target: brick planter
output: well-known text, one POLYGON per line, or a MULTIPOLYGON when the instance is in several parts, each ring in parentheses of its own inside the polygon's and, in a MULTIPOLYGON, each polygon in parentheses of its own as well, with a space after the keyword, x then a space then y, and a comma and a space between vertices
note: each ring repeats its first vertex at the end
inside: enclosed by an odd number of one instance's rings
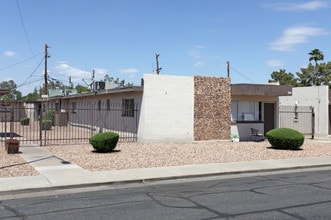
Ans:
POLYGON ((5 145, 7 153, 10 154, 15 154, 19 153, 19 140, 15 139, 10 139, 6 140, 6 145, 5 145))

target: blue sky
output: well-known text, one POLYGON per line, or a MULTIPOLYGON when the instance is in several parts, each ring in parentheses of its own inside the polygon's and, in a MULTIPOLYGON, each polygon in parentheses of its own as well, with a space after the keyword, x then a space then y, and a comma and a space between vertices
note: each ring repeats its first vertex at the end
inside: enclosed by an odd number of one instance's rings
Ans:
POLYGON ((0 0, 0 81, 13 79, 19 87, 18 89, 25 94, 43 85, 44 64, 43 60, 45 43, 49 45, 48 73, 51 78, 61 80, 67 85, 70 75, 74 84, 85 85, 82 79, 89 82, 93 68, 96 73, 96 80, 102 80, 105 74, 138 84, 145 73, 152 73, 156 67, 155 54, 160 54, 159 59, 161 74, 180 75, 206 75, 227 77, 226 61, 231 61, 231 83, 267 83, 272 72, 283 69, 294 74, 308 65, 309 52, 317 47, 324 53, 324 62, 331 61, 331 23, 331 1, 327 0, 213 0, 52 0, 0 0))

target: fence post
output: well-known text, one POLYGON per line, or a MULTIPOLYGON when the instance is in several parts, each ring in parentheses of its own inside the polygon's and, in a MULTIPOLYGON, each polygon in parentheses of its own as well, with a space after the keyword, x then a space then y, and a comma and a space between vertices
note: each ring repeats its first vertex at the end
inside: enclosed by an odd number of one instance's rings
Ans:
POLYGON ((91 115, 91 138, 93 135, 94 121, 94 106, 92 101, 91 103, 90 107, 91 105, 91 111, 90 109, 91 115))
POLYGON ((138 120, 139 122, 138 113, 139 109, 138 106, 139 108, 139 103, 137 102, 135 106, 135 114, 134 116, 136 117, 135 130, 134 129, 135 134, 132 134, 135 136, 134 139, 136 142, 138 139, 138 120))
POLYGON ((4 108, 5 122, 5 131, 4 135, 5 139, 5 143, 6 143, 7 137, 7 114, 6 110, 7 112, 6 106, 6 102, 4 102, 4 108))
POLYGON ((315 118, 314 107, 311 107, 312 111, 312 139, 314 139, 315 129, 315 118))
POLYGON ((10 108, 10 139, 14 138, 13 137, 14 129, 14 108, 12 108, 14 107, 10 108))
POLYGON ((40 146, 42 146, 42 113, 43 109, 42 108, 42 103, 39 107, 39 134, 40 146))
MULTIPOLYGON (((45 117, 48 110, 49 108, 48 103, 47 101, 47 106, 45 103, 44 111, 45 123, 43 124, 47 124, 46 120, 48 119, 45 117)), ((44 132, 44 145, 48 144, 47 143, 47 127, 46 129, 47 125, 45 125, 44 132)))

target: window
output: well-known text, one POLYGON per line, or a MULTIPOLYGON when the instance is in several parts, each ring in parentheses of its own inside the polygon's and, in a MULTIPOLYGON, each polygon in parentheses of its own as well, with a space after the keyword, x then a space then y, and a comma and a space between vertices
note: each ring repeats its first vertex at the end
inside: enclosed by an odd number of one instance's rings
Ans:
POLYGON ((134 117, 134 99, 122 99, 122 116, 125 117, 134 117))
POLYGON ((0 108, 0 112, 11 112, 12 110, 12 106, 10 105, 1 105, 0 108))
POLYGON ((260 121, 262 120, 261 116, 262 106, 261 102, 247 101, 232 101, 231 104, 231 121, 260 121))
POLYGON ((76 103, 74 102, 70 104, 72 104, 72 113, 76 113, 76 103))
POLYGON ((109 112, 110 109, 110 100, 108 98, 106 102, 106 107, 109 112))
POLYGON ((55 105, 55 110, 56 112, 60 112, 60 102, 56 102, 55 105))
POLYGON ((100 112, 101 108, 101 100, 98 100, 97 107, 98 105, 98 109, 100 112))

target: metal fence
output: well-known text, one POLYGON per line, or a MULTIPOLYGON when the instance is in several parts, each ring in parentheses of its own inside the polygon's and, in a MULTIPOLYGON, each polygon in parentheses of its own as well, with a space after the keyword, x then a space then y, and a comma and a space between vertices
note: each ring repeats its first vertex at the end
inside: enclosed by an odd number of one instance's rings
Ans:
POLYGON ((137 140, 138 120, 139 117, 138 104, 134 103, 133 107, 129 109, 122 103, 108 103, 107 106, 99 106, 98 104, 90 102, 79 108, 69 108, 65 110, 59 110, 47 107, 47 104, 33 104, 25 105, 21 103, 15 104, 5 104, 1 103, 0 116, 0 139, 4 141, 9 138, 19 139, 22 144, 35 144, 44 145, 68 143, 87 143, 90 137, 98 133, 109 131, 118 133, 120 137, 119 141, 126 142, 133 142, 137 140))
POLYGON ((311 106, 280 106, 279 109, 279 127, 282 128, 290 128, 298 131, 304 134, 305 135, 311 135, 312 138, 314 138, 315 130, 315 119, 314 108, 311 106))

